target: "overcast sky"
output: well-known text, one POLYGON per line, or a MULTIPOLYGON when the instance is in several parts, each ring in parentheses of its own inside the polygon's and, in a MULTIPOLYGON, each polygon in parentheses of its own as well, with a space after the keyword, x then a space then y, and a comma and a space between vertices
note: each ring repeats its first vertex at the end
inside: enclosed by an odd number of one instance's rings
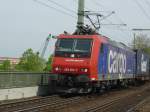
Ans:
MULTIPOLYGON (((77 20, 76 16, 77 8, 77 0, 0 0, 0 56, 16 57, 20 57, 23 52, 28 48, 32 48, 35 52, 41 49, 45 40, 49 33, 56 35, 63 33, 64 30, 72 33, 75 29, 77 20), (52 1, 58 2, 59 6, 53 3, 52 1), (40 4, 41 2, 47 5, 40 4), (64 8, 60 7, 63 6, 64 8)), ((102 22, 103 23, 127 24, 127 27, 119 26, 102 26, 99 32, 106 36, 107 36, 114 40, 123 42, 126 44, 130 43, 133 36, 131 29, 134 28, 150 28, 150 0, 85 0, 86 4, 86 10, 99 11, 104 15, 108 15, 111 11, 115 11, 115 14, 114 14, 102 22)), ((48 48, 46 53, 46 57, 53 52, 54 40, 51 40, 48 48)), ((149 33, 148 31, 143 33, 149 33)))

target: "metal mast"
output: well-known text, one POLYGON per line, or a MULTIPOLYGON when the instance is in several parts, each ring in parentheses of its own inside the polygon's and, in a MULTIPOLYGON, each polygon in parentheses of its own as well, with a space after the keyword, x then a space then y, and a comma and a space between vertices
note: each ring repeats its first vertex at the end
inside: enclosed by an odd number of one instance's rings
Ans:
POLYGON ((78 15, 77 28, 79 28, 83 26, 84 26, 84 12, 85 0, 78 0, 78 15))
POLYGON ((41 53, 40 57, 43 58, 44 58, 45 53, 48 46, 49 42, 51 38, 56 38, 58 37, 51 35, 53 34, 49 34, 44 43, 44 46, 41 53))
POLYGON ((51 38, 47 37, 44 44, 44 48, 42 49, 41 56, 39 57, 44 58, 45 53, 50 39, 51 38))
POLYGON ((82 35, 89 34, 87 35, 91 34, 94 34, 96 32, 94 30, 87 25, 84 24, 85 11, 84 10, 85 4, 85 0, 78 0, 78 15, 77 28, 75 32, 74 31, 74 35, 82 35))

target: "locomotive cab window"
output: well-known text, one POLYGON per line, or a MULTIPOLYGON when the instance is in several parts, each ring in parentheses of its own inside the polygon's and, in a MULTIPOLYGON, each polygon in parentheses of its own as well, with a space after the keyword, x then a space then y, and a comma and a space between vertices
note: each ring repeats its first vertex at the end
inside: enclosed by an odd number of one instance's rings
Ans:
POLYGON ((70 57, 71 54, 74 54, 75 56, 75 58, 79 58, 90 57, 91 53, 92 43, 92 39, 87 39, 83 38, 85 39, 77 38, 61 38, 63 39, 58 39, 56 43, 55 56, 66 57, 70 57))
POLYGON ((72 39, 59 39, 56 43, 56 50, 63 51, 71 51, 73 48, 74 40, 72 39))
POLYGON ((91 48, 91 40, 87 39, 77 39, 76 43, 77 43, 75 47, 75 51, 88 52, 90 52, 91 48))

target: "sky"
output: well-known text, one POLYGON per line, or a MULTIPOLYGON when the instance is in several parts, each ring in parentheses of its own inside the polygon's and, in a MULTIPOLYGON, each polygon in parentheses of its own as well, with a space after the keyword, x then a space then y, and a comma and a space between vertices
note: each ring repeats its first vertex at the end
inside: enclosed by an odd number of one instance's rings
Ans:
MULTIPOLYGON (((77 16, 78 0, 0 0, 0 57, 20 57, 26 49, 31 48, 35 51, 41 51, 45 40, 49 33, 54 35, 58 35, 66 31, 70 33, 74 32, 76 28, 77 16)), ((122 42, 128 45, 133 38, 133 34, 134 32, 130 29, 137 28, 150 28, 150 0, 85 0, 85 11, 95 11, 104 15, 105 16, 109 15, 113 11, 115 11, 115 14, 113 14, 100 23, 107 24, 111 23, 118 24, 127 24, 127 26, 123 26, 119 25, 115 26, 109 25, 102 25, 100 31, 98 32, 116 41, 122 42)), ((46 52, 45 58, 46 58, 53 53, 54 45, 56 40, 50 40, 48 48, 46 52)), ((149 35, 150 31, 145 32, 141 32, 149 35)), ((135 32, 138 33, 140 32, 135 32)))

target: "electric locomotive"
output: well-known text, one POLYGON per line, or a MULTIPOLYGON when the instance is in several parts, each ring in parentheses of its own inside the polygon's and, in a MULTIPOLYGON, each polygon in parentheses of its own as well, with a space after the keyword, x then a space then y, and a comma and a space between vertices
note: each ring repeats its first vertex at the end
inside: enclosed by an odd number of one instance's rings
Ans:
MULTIPOLYGON (((142 76, 143 77, 144 75, 137 75, 137 70, 142 72, 140 73, 145 73, 149 74, 149 57, 145 58, 145 57, 142 53, 142 58, 140 59, 141 55, 139 54, 122 43, 113 41, 108 38, 97 33, 97 29, 101 26, 96 27, 96 26, 88 16, 94 14, 88 14, 90 15, 85 14, 84 7, 84 0, 79 0, 78 21, 77 30, 73 34, 69 34, 66 32, 62 34, 57 37, 57 41, 55 45, 55 50, 52 63, 52 74, 49 78, 49 85, 50 91, 62 93, 82 93, 99 92, 103 89, 108 89, 114 86, 126 86, 130 83, 142 76), (95 29, 89 27, 84 25, 84 16, 88 17, 95 29), (137 63, 141 63, 139 67, 137 63), (138 60, 143 60, 141 62, 138 60), (142 70, 140 67, 143 67, 142 70)), ((100 15, 96 15, 98 19, 100 15)))
POLYGON ((53 73, 58 74, 60 75, 55 75, 56 78, 57 76, 57 85, 64 89, 63 87, 69 88, 69 91, 72 92, 72 91, 77 92, 87 92, 91 91, 92 84, 90 84, 98 79, 98 73, 97 69, 98 61, 98 55, 100 50, 101 44, 106 42, 106 39, 97 35, 60 35, 56 43, 55 54, 53 60, 53 65, 52 63, 53 70, 52 68, 53 73))
POLYGON ((58 39, 55 46, 55 51, 53 59, 52 68, 53 66, 52 71, 55 75, 51 75, 50 80, 52 86, 60 92, 75 93, 88 93, 90 92, 99 90, 105 87, 107 87, 111 85, 120 83, 127 79, 131 79, 134 78, 135 68, 135 52, 126 46, 124 44, 112 41, 108 38, 101 35, 75 35, 61 34, 58 38, 58 39))

